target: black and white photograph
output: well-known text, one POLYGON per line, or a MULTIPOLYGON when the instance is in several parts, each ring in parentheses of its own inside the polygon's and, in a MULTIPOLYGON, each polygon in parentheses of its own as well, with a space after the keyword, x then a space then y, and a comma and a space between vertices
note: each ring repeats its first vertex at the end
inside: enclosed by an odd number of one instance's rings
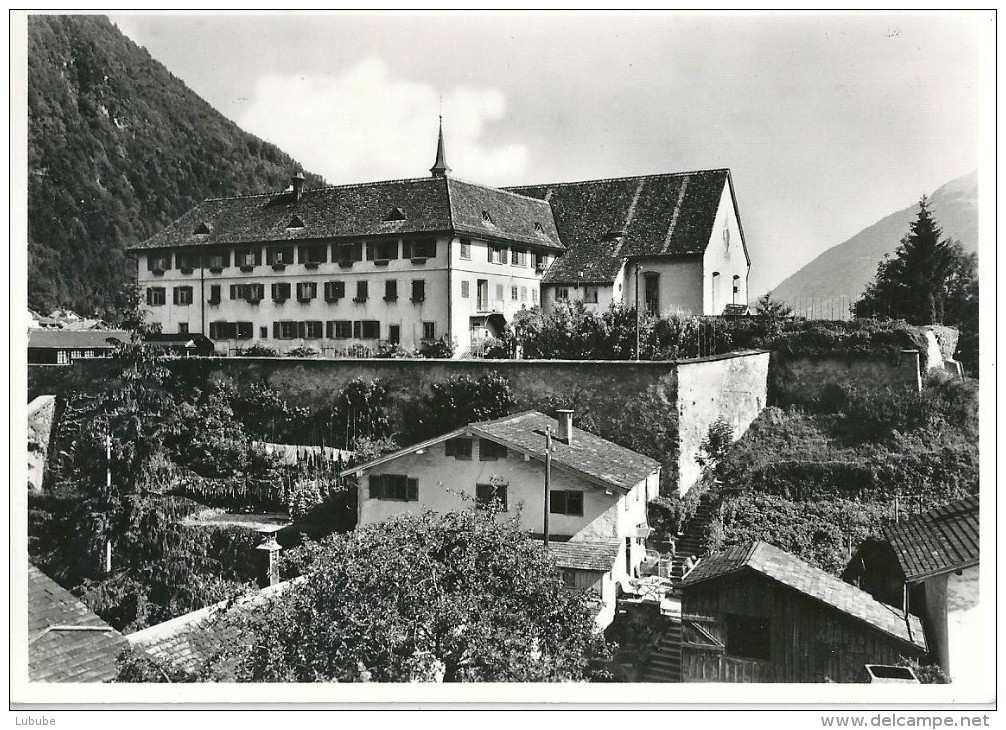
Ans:
POLYGON ((664 707, 817 705, 823 726, 865 705, 940 706, 965 728, 996 702, 995 425, 995 11, 417 11, 293 12, 11 12, 11 710, 94 704, 570 703, 664 707))

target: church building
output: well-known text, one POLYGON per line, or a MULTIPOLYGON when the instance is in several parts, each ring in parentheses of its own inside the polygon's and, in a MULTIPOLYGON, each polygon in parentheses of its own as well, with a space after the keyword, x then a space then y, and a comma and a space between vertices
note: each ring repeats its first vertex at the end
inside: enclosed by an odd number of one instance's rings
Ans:
POLYGON ((449 173, 442 128, 430 177, 305 189, 305 178, 298 172, 284 192, 206 200, 128 253, 137 260, 139 282, 151 323, 160 323, 163 333, 203 334, 213 341, 219 354, 233 354, 256 343, 281 352, 307 346, 326 356, 368 356, 389 345, 415 351, 444 340, 455 343, 455 356, 464 357, 478 350, 487 338, 499 336, 518 310, 541 306, 547 311, 558 300, 580 300, 599 310, 614 302, 656 313, 722 314, 727 305, 746 305, 749 262, 729 170, 720 170, 501 189, 459 180, 449 173))

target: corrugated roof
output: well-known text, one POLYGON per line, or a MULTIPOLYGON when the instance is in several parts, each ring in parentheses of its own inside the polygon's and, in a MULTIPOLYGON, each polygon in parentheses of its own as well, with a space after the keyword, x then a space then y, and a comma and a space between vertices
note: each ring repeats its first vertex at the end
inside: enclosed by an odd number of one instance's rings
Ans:
POLYGON ((979 563, 979 501, 977 496, 970 496, 935 509, 917 517, 883 528, 883 535, 891 545, 898 559, 907 581, 914 582, 935 575, 975 565, 979 563))
POLYGON ((299 201, 290 193, 214 199, 204 201, 149 239, 129 250, 138 250, 342 238, 365 238, 385 235, 455 231, 532 244, 558 251, 564 250, 547 203, 505 191, 444 177, 431 177, 329 187, 303 191, 299 201), (490 213, 493 226, 484 225, 482 211, 490 213), (303 227, 290 227, 295 215, 303 223, 303 227), (536 232, 534 223, 541 223, 544 232, 536 232), (388 215, 396 210, 405 215, 388 215))
POLYGON ((627 491, 659 469, 659 462, 586 431, 573 427, 573 444, 569 445, 557 438, 558 421, 536 411, 527 411, 522 413, 493 420, 470 424, 466 430, 472 433, 520 450, 540 460, 545 459, 545 428, 552 428, 553 464, 585 475, 597 481, 627 491))
POLYGON ((128 647, 125 637, 93 613, 79 600, 33 565, 28 564, 28 628, 29 680, 33 682, 106 682, 114 679, 117 672, 117 657, 128 647))
POLYGON ((559 235, 569 250, 551 266, 543 279, 544 283, 612 283, 626 260, 637 257, 701 255, 709 242, 722 193, 729 180, 729 171, 725 169, 566 183, 520 186, 508 188, 523 195, 550 201, 559 235))
POLYGON ((175 667, 191 672, 197 672, 202 664, 222 648, 241 640, 242 630, 239 618, 251 611, 266 609, 270 600, 305 579, 298 578, 293 580, 280 583, 235 601, 224 601, 134 633, 125 637, 131 646, 175 667))
POLYGON ((862 621, 891 636, 924 649, 926 645, 921 623, 917 616, 909 615, 907 622, 900 610, 876 600, 868 593, 839 579, 783 550, 762 541, 735 546, 702 559, 680 584, 683 589, 745 569, 751 569, 792 589, 862 621))
POLYGON ((28 348, 65 349, 85 349, 114 347, 116 342, 123 343, 129 343, 131 336, 131 332, 116 330, 77 330, 55 329, 33 329, 28 332, 28 348))
POLYGON ((614 563, 617 558, 620 547, 618 540, 612 541, 595 541, 587 542, 583 541, 551 542, 548 549, 555 559, 558 567, 605 572, 611 570, 614 563))

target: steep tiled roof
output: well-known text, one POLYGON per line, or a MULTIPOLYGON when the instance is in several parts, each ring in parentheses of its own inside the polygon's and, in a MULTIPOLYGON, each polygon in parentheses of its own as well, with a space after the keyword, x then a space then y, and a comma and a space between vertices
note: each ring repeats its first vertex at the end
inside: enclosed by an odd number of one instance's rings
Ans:
POLYGON ((558 422, 537 411, 528 411, 494 420, 470 424, 466 430, 474 434, 522 451, 540 460, 545 459, 545 428, 552 427, 553 464, 584 475, 598 482, 628 491, 659 468, 659 462, 593 434, 573 427, 573 444, 569 445, 555 437, 558 430, 558 422))
POLYGON ((560 237, 569 250, 550 267, 544 278, 544 283, 611 283, 626 260, 632 257, 668 255, 677 256, 703 254, 710 238, 721 196, 730 176, 727 169, 578 182, 513 187, 509 189, 524 195, 550 201, 560 237))
POLYGON ((105 682, 115 679, 117 657, 127 646, 125 637, 103 621, 81 602, 34 566, 28 564, 28 629, 29 679, 33 682, 105 682))
POLYGON ((979 502, 977 496, 971 496, 932 510, 918 517, 885 527, 883 533, 895 552, 907 581, 911 582, 942 573, 976 565, 979 561, 979 502))
POLYGON ((84 349, 114 347, 108 340, 113 340, 124 343, 129 342, 130 338, 130 332, 115 330, 77 330, 55 329, 31 329, 28 334, 28 348, 65 349, 84 349))
POLYGON ((288 241, 455 231, 535 244, 554 250, 563 250, 548 204, 504 191, 443 177, 431 177, 350 185, 304 190, 299 200, 291 193, 212 199, 199 204, 163 230, 130 250, 288 241), (483 225, 482 210, 489 212, 494 224, 491 228, 483 225), (544 235, 535 232, 535 221, 543 225, 544 235), (295 216, 299 219, 294 227, 290 226, 295 216))
POLYGON ((924 649, 926 646, 921 623, 917 617, 910 615, 907 621, 898 609, 878 601, 866 592, 839 579, 783 550, 761 541, 757 541, 744 545, 736 546, 702 559, 680 584, 682 589, 745 569, 753 570, 794 590, 864 622, 891 636, 924 649))
POLYGON ((604 572, 611 570, 620 548, 619 541, 594 541, 590 542, 574 541, 566 542, 551 542, 548 549, 554 557, 559 567, 604 572))
POLYGON ((224 601, 134 633, 126 637, 131 646, 177 668, 192 672, 197 671, 203 663, 222 648, 240 641, 242 630, 238 619, 250 611, 263 610, 271 599, 303 580, 299 578, 275 585, 234 602, 224 601))

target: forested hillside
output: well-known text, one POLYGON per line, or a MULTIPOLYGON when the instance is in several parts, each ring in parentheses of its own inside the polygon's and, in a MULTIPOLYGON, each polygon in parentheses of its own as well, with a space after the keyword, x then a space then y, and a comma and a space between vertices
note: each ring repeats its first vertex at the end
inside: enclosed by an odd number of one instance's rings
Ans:
MULTIPOLYGON (((148 237, 204 198, 281 190, 300 165, 276 147, 244 132, 205 102, 145 51, 124 36, 107 18, 99 16, 33 16, 28 19, 28 244, 29 306, 44 312, 63 305, 82 313, 111 317, 134 270, 123 248, 148 237)), ((308 186, 322 185, 320 177, 308 174, 308 186)))

